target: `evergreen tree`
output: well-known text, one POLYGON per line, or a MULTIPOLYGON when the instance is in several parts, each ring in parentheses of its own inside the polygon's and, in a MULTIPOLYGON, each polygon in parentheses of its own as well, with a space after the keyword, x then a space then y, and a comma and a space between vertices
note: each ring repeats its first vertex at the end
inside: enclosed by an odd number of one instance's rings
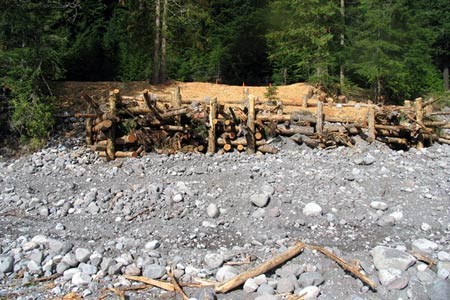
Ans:
POLYGON ((414 4, 404 0, 381 1, 377 0, 361 0, 360 5, 356 7, 359 11, 359 18, 352 24, 350 37, 351 51, 349 65, 355 73, 354 80, 364 87, 370 88, 373 92, 373 98, 382 101, 407 97, 415 97, 436 87, 439 81, 436 75, 436 71, 431 62, 431 45, 434 40, 433 32, 424 25, 421 11, 416 8, 414 4))
POLYGON ((337 51, 339 47, 342 29, 340 8, 336 1, 326 0, 307 0, 303 1, 277 0, 270 3, 271 17, 271 30, 267 36, 270 47, 270 58, 273 65, 275 82, 295 82, 308 80, 328 87, 335 78, 337 63, 337 51))
POLYGON ((63 25, 72 12, 73 7, 59 1, 23 1, 1 0, 0 21, 0 86, 6 86, 11 90, 12 96, 11 103, 14 108, 11 125, 24 138, 37 142, 48 134, 49 127, 54 123, 48 96, 53 94, 47 81, 62 78, 64 71, 62 64, 62 58, 66 49, 66 31, 63 25))

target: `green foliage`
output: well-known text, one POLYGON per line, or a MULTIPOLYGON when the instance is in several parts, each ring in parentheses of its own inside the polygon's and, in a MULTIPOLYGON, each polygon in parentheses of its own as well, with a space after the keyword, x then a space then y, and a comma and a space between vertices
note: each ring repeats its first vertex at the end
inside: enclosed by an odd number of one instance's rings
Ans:
POLYGON ((51 99, 48 95, 52 93, 46 81, 62 78, 64 71, 61 59, 65 52, 66 38, 65 40, 66 29, 58 25, 65 19, 66 11, 60 1, 14 1, 2 0, 0 3, 2 7, 0 14, 0 60, 0 85, 8 87, 12 92, 10 104, 14 107, 11 120, 11 128, 19 133, 22 141, 32 141, 34 146, 42 143, 42 139, 48 136, 49 131, 54 123, 52 111, 51 99))
POLYGON ((266 93, 264 95, 268 100, 273 101, 279 100, 278 95, 278 89, 276 85, 269 85, 266 89, 266 93))
POLYGON ((333 53, 333 49, 337 49, 336 41, 339 30, 339 12, 336 1, 326 0, 307 0, 303 1, 277 0, 270 3, 271 17, 271 29, 267 35, 270 49, 269 56, 274 68, 274 74, 279 74, 273 78, 280 84, 280 75, 285 68, 288 74, 287 79, 288 82, 309 81, 313 81, 321 85, 327 85, 330 80, 332 72, 336 67, 336 53, 333 53))
POLYGON ((412 98, 439 87, 439 76, 432 64, 431 46, 435 38, 434 33, 423 23, 420 12, 408 1, 399 0, 382 2, 375 0, 362 0, 359 8, 359 18, 351 29, 352 45, 349 49, 351 54, 350 67, 355 73, 357 82, 372 89, 374 99, 386 98, 391 99, 412 98))

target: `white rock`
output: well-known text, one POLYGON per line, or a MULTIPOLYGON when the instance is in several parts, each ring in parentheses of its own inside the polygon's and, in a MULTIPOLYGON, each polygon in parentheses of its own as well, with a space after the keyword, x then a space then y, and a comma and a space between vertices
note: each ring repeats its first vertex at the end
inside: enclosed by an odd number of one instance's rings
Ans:
POLYGON ((442 261, 450 262, 450 253, 442 251, 438 252, 438 258, 441 262, 442 261))
POLYGON ((89 249, 83 248, 77 248, 75 251, 75 256, 77 261, 80 262, 86 262, 88 261, 90 256, 92 253, 89 249))
POLYGON ((48 243, 48 237, 47 237, 43 235, 38 235, 34 237, 33 237, 31 241, 36 243, 40 245, 44 245, 44 244, 48 243))
POLYGON ((217 205, 218 204, 212 203, 208 205, 207 209, 207 213, 209 217, 214 218, 218 217, 220 215, 220 211, 217 205))
POLYGON ((427 223, 422 223, 421 225, 421 229, 424 231, 428 231, 432 229, 432 227, 427 223))
POLYGON ((217 281, 222 282, 229 280, 236 276, 239 273, 237 269, 231 266, 229 266, 225 265, 218 270, 215 277, 217 281))
POLYGON ((206 264, 209 268, 214 269, 221 267, 224 261, 224 259, 223 255, 214 253, 208 253, 210 254, 206 254, 204 260, 206 264))
POLYGON ((322 213, 322 208, 318 204, 314 202, 309 202, 311 203, 306 204, 304 208, 303 209, 303 214, 307 216, 320 216, 322 213))
POLYGON ((320 292, 320 290, 318 287, 314 286, 308 286, 299 291, 298 294, 299 295, 303 297, 303 299, 307 300, 311 299, 315 299, 319 296, 320 292))
POLYGON ((412 249, 418 251, 427 252, 425 253, 430 253, 438 249, 439 246, 436 243, 426 239, 418 239, 412 242, 412 249))
POLYGON ((250 201, 256 206, 259 207, 263 207, 267 205, 269 203, 270 197, 267 193, 256 193, 258 194, 254 194, 250 197, 250 201))
POLYGON ((398 211, 394 212, 388 215, 394 218, 394 219, 396 223, 400 222, 403 218, 404 216, 402 212, 401 211, 398 211))
POLYGON ((402 271, 398 269, 390 268, 386 268, 388 269, 383 269, 379 270, 378 275, 380 282, 383 285, 387 285, 393 282, 396 279, 401 277, 402 271))
POLYGON ((376 246, 372 251, 372 253, 374 264, 377 269, 378 270, 392 268, 402 270, 406 270, 416 262, 415 258, 409 254, 396 249, 390 248, 383 246, 376 246))
POLYGON ((145 249, 148 250, 154 250, 160 247, 160 242, 157 240, 153 240, 148 242, 145 244, 145 249))
POLYGON ((371 208, 384 211, 388 209, 388 205, 384 202, 378 201, 372 201, 370 205, 371 208))
POLYGON ((84 274, 80 272, 75 274, 74 274, 72 278, 72 284, 76 285, 77 286, 84 286, 89 284, 90 282, 91 284, 91 277, 88 275, 84 274))
POLYGON ((265 274, 262 274, 258 276, 253 278, 255 283, 259 285, 261 285, 267 283, 267 278, 265 274))
POLYGON ((255 281, 253 278, 249 278, 251 279, 246 280, 245 284, 244 282, 243 290, 248 293, 251 293, 257 290, 259 286, 255 281))
POLYGON ((175 194, 172 199, 172 200, 176 203, 183 201, 183 195, 181 194, 175 194))

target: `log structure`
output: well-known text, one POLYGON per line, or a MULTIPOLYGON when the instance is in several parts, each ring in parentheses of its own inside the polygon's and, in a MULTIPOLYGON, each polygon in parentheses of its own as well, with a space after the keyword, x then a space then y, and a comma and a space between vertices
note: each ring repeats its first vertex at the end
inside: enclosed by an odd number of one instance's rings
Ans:
POLYGON ((438 118, 449 113, 440 111, 434 113, 431 108, 435 100, 416 99, 414 103, 405 100, 405 106, 378 106, 371 103, 336 103, 309 95, 297 101, 263 101, 250 94, 248 88, 244 88, 241 100, 206 98, 204 102, 182 99, 182 91, 177 87, 170 102, 159 100, 157 95, 145 89, 140 96, 123 96, 118 89, 111 92, 106 103, 88 95, 81 95, 87 104, 87 111, 76 113, 70 117, 86 118, 86 142, 100 156, 110 160, 122 157, 136 157, 150 151, 171 154, 181 152, 211 153, 240 152, 271 154, 278 153, 278 148, 271 142, 275 136, 284 136, 299 144, 327 149, 339 146, 354 146, 353 136, 359 135, 369 142, 383 142, 394 148, 425 147, 435 142, 446 144, 450 143, 450 134, 444 130, 450 128, 450 123, 438 118))

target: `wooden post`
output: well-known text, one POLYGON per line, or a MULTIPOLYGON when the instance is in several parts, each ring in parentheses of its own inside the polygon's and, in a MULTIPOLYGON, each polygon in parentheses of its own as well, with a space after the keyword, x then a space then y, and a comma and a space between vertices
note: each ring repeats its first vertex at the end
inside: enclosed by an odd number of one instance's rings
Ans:
POLYGON ((110 94, 109 101, 109 113, 111 118, 112 124, 111 128, 109 130, 107 142, 106 153, 107 160, 114 160, 116 156, 115 146, 116 128, 117 105, 120 100, 120 92, 117 88, 110 94))
POLYGON ((302 108, 307 108, 308 106, 308 97, 306 94, 302 99, 302 108))
MULTIPOLYGON (((93 144, 93 134, 92 130, 94 120, 91 118, 87 118, 86 121, 86 144, 89 146, 93 144)), ((88 106, 87 113, 90 114, 92 113, 92 107, 89 103, 88 106)))
POLYGON ((323 132, 323 103, 322 101, 318 101, 317 106, 317 113, 316 118, 317 116, 316 127, 316 132, 320 134, 324 133, 323 132))
POLYGON ((372 104, 369 108, 368 113, 368 142, 371 143, 375 141, 376 137, 375 118, 375 110, 373 105, 372 104))
MULTIPOLYGON (((175 97, 174 108, 178 109, 182 107, 182 100, 181 95, 180 88, 181 87, 177 86, 175 92, 175 97)), ((177 116, 176 119, 180 124, 181 121, 181 116, 177 116)))
POLYGON ((407 107, 411 107, 411 101, 409 100, 405 100, 404 102, 404 106, 407 107))
POLYGON ((254 95, 250 95, 248 99, 248 108, 247 129, 247 137, 248 149, 248 153, 252 154, 256 152, 255 131, 255 122, 256 118, 255 113, 255 108, 256 98, 254 95))
POLYGON ((208 153, 215 153, 216 151, 216 123, 215 121, 217 117, 217 98, 214 98, 210 100, 209 107, 210 112, 209 113, 209 121, 210 127, 209 131, 208 144, 208 153))
MULTIPOLYGON (((422 125, 423 123, 423 99, 421 98, 417 98, 415 101, 416 116, 416 120, 419 125, 422 125)), ((420 131, 418 137, 417 149, 420 150, 422 150, 424 145, 423 141, 424 141, 423 133, 424 132, 420 131)))

